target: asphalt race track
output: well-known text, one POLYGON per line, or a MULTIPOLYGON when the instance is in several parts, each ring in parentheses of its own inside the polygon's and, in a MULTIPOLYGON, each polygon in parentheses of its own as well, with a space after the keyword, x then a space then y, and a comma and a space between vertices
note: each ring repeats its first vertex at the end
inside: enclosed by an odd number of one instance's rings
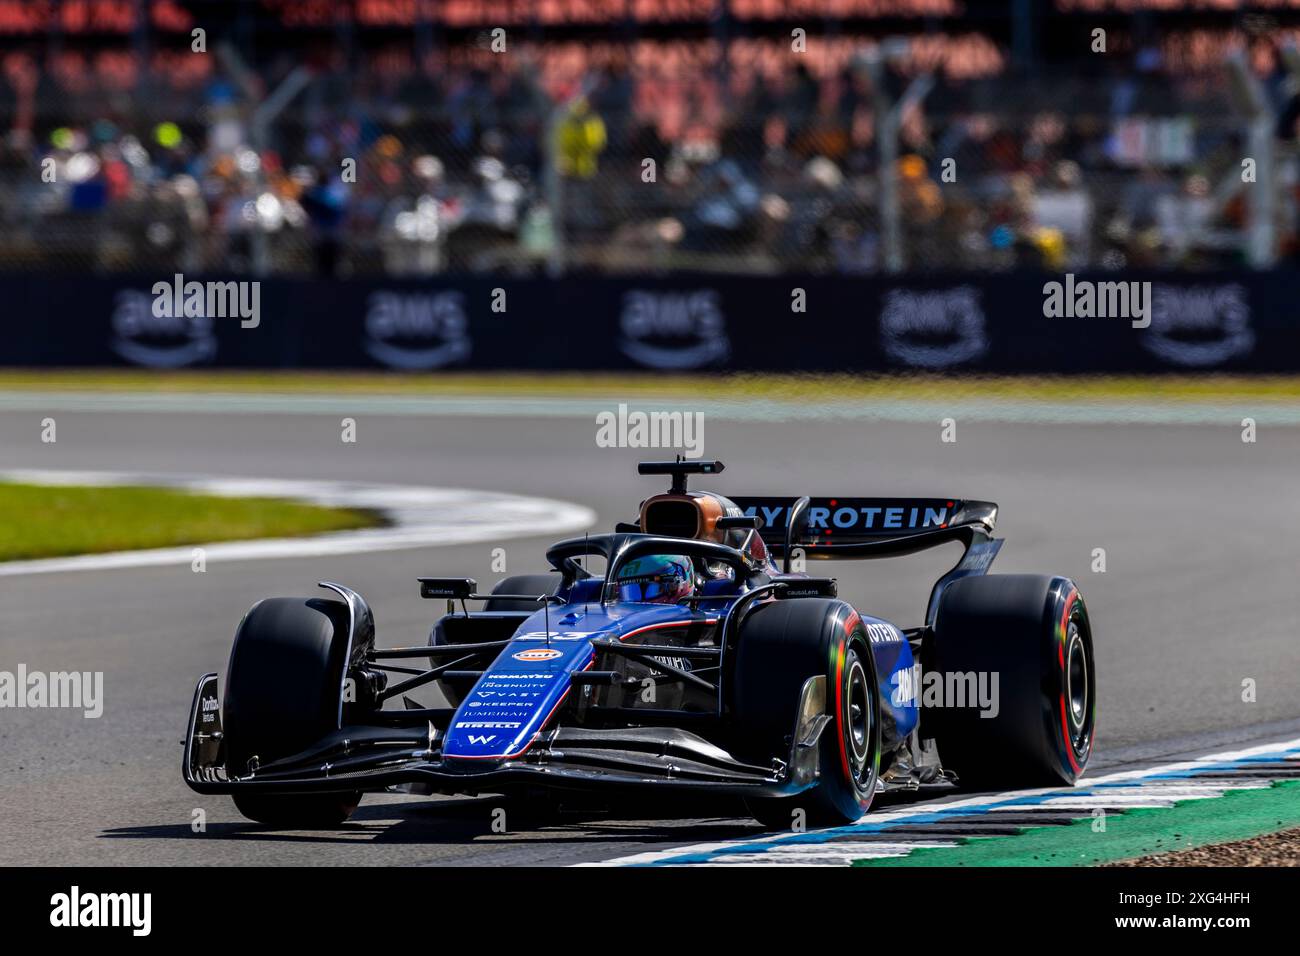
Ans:
MULTIPOLYGON (((1001 504, 998 532, 1008 539, 994 570, 1065 573, 1078 580, 1094 619, 1100 697, 1096 769, 1194 748, 1201 742, 1260 739, 1300 724, 1300 668, 1296 668, 1296 596, 1300 551, 1300 495, 1295 494, 1300 429, 1262 426, 1255 445, 1241 442, 1239 418, 1218 425, 958 423, 958 442, 942 444, 939 425, 877 421, 706 422, 704 453, 725 460, 727 472, 710 485, 725 493, 904 494, 986 498, 1001 504), (1106 573, 1091 571, 1096 548, 1105 548, 1106 573), (1256 681, 1256 702, 1241 700, 1245 679, 1256 681)), ((0 710, 0 864, 550 864, 592 861, 681 844, 757 834, 760 828, 726 804, 692 810, 633 805, 614 815, 595 808, 543 825, 500 799, 369 797, 347 828, 334 832, 280 832, 247 823, 224 797, 199 797, 180 778, 180 746, 195 680, 205 671, 223 671, 234 628, 246 607, 266 595, 312 593, 318 580, 333 579, 360 589, 375 609, 381 645, 422 642, 439 607, 419 599, 416 575, 467 574, 489 585, 492 547, 505 547, 509 573, 543 569, 544 538, 315 559, 292 558, 216 564, 200 575, 186 565, 0 577, 0 669, 104 671, 105 708, 99 720, 62 710, 0 710), (492 833, 491 809, 506 806, 509 833, 492 833), (206 833, 191 829, 197 808, 206 811, 206 833)), ((634 475, 635 461, 662 453, 598 448, 591 416, 539 418, 358 415, 358 442, 343 444, 337 415, 58 411, 58 442, 41 444, 40 410, 0 412, 0 468, 87 469, 392 482, 525 493, 589 505, 605 527, 633 517, 637 503, 664 482, 634 475)), ((930 583, 953 558, 955 549, 883 563, 837 564, 842 596, 904 625, 918 622, 930 583)))

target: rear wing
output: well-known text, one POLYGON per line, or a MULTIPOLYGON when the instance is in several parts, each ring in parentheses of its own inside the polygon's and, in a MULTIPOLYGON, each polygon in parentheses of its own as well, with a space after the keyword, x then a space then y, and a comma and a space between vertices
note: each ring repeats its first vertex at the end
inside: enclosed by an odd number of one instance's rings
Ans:
POLYGON ((964 576, 986 574, 1003 541, 992 537, 998 510, 996 503, 961 499, 838 498, 824 497, 730 497, 741 511, 762 521, 758 532, 772 554, 783 558, 784 571, 791 571, 792 558, 827 559, 868 559, 906 555, 953 541, 960 541, 966 548, 961 558, 933 587, 927 609, 926 624, 933 623, 940 594, 950 582, 964 576))
POLYGON ((831 558, 893 553, 881 543, 894 540, 901 549, 908 540, 904 553, 952 540, 971 540, 971 531, 991 535, 997 518, 997 505, 991 502, 959 499, 922 498, 794 497, 731 497, 744 514, 760 519, 759 534, 769 549, 780 555, 797 548, 804 550, 811 556, 831 558))

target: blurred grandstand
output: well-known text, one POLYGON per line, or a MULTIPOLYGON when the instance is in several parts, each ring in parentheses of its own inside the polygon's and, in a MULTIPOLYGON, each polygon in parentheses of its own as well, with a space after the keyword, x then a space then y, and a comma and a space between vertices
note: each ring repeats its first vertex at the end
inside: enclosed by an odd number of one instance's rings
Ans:
POLYGON ((896 271, 1267 267, 1297 255, 1296 56, 1289 43, 1300 25, 1300 0, 1257 3, 1142 0, 414 0, 191 2, 177 0, 0 2, 0 271, 127 273, 167 271, 342 276, 680 271, 867 274, 896 271), (1093 29, 1106 30, 1106 53, 1093 52, 1093 29), (1243 184, 1242 157, 1253 159, 1255 183, 1243 184))

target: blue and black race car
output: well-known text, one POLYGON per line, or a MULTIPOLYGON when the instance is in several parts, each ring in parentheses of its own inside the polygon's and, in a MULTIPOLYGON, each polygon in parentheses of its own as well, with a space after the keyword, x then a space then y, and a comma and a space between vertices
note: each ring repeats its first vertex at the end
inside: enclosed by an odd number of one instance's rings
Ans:
POLYGON ((1095 684, 1089 616, 1076 586, 1065 577, 985 574, 1002 541, 991 536, 998 508, 990 502, 952 499, 730 497, 687 488, 688 477, 722 472, 720 461, 643 462, 640 474, 671 476, 671 489, 642 502, 637 520, 610 532, 562 541, 548 549, 549 573, 506 578, 487 595, 469 578, 420 578, 422 596, 447 603, 425 646, 378 648, 372 612, 358 592, 326 582, 334 598, 269 598, 251 608, 238 627, 221 701, 215 672, 198 681, 184 747, 183 778, 198 793, 230 793, 245 817, 280 826, 327 826, 345 821, 367 791, 456 794, 650 790, 735 794, 767 825, 788 828, 798 813, 810 825, 837 825, 862 817, 879 790, 928 786, 1009 787, 1071 784, 1086 767, 1093 739, 1095 684), (966 546, 960 561, 934 584, 922 624, 901 628, 838 597, 836 580, 800 571, 808 560, 880 558, 907 554, 952 541, 966 546), (406 694, 435 683, 448 706, 423 708, 406 694), (993 688, 995 701, 976 693, 975 687, 993 688))

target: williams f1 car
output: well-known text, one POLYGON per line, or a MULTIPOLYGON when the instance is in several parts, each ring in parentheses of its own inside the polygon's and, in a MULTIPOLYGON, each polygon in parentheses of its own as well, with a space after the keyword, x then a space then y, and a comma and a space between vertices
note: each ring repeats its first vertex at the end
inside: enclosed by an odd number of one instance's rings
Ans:
POLYGON ((642 462, 640 474, 671 476, 671 489, 642 502, 636 522, 551 546, 548 573, 507 578, 485 595, 470 578, 420 578, 421 595, 447 604, 425 645, 379 648, 372 612, 360 594, 339 584, 323 583, 331 598, 267 598, 248 610, 237 630, 221 699, 215 672, 198 681, 184 744, 183 778, 195 792, 231 794, 240 812, 255 821, 288 826, 328 826, 345 821, 365 792, 562 795, 566 791, 670 791, 737 795, 764 824, 787 828, 800 810, 808 824, 835 825, 861 818, 879 790, 926 786, 1007 787, 1071 784, 1085 769, 1092 745, 1096 692, 1088 612, 1075 584, 1060 576, 986 574, 1003 541, 992 536, 998 507, 990 502, 954 499, 728 497, 687 488, 688 476, 721 473, 720 461, 642 462), (895 557, 956 540, 966 547, 959 561, 933 585, 922 624, 899 627, 839 597, 835 579, 801 572, 807 561, 895 557), (990 674, 997 701, 922 699, 936 674, 941 688, 968 687, 990 674), (408 692, 435 683, 446 706, 422 707, 408 692))

